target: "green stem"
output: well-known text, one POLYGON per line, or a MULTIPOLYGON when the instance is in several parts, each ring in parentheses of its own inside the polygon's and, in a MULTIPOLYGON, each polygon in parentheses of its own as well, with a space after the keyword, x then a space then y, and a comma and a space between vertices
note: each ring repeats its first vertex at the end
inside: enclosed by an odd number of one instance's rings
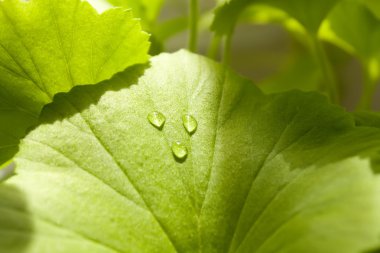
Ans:
POLYGON ((219 56, 219 52, 220 48, 221 37, 217 35, 214 35, 211 41, 210 46, 208 52, 208 57, 213 59, 216 60, 217 60, 218 56, 219 56))
POLYGON ((314 55, 322 73, 323 78, 323 82, 324 82, 321 88, 322 92, 326 92, 329 95, 332 102, 338 104, 340 103, 340 98, 339 89, 334 73, 326 52, 323 45, 320 40, 316 36, 312 36, 312 40, 314 52, 314 55))
POLYGON ((226 35, 224 43, 223 64, 225 65, 227 65, 229 64, 231 59, 232 41, 233 29, 226 35))
POLYGON ((198 0, 190 0, 190 4, 189 23, 189 44, 188 46, 190 51, 195 52, 197 51, 198 37, 198 25, 199 11, 198 0))
POLYGON ((358 105, 356 109, 359 110, 371 110, 374 101, 373 100, 376 92, 377 86, 377 82, 378 80, 372 77, 370 73, 369 64, 365 63, 367 64, 363 64, 363 65, 365 69, 363 75, 364 75, 363 80, 363 89, 361 97, 358 105))

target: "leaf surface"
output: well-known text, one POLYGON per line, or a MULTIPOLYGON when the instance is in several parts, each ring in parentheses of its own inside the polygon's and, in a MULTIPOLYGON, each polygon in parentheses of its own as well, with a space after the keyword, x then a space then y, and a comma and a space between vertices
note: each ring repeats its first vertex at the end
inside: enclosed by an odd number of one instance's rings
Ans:
POLYGON ((35 124, 41 110, 44 105, 51 102, 55 94, 68 91, 76 85, 93 84, 110 78, 116 73, 122 71, 132 65, 146 62, 148 58, 147 52, 149 45, 147 35, 142 32, 138 21, 132 18, 130 12, 122 9, 112 9, 100 15, 86 2, 78 0, 34 0, 28 1, 6 0, 0 2, 0 150, 0 164, 10 159, 17 149, 19 139, 24 136, 27 129, 35 124))
MULTIPOLYGON (((376 112, 364 111, 360 111, 362 112, 358 112, 354 113, 355 121, 356 125, 360 127, 369 127, 376 128, 380 129, 380 113, 376 112)), ((374 171, 378 173, 380 172, 380 146, 378 146, 377 153, 375 150, 375 154, 371 160, 371 164, 374 171)))
POLYGON ((43 123, 25 138, 16 160, 18 173, 0 186, 0 252, 24 253, 115 252, 289 252, 358 253, 377 245, 380 231, 379 178, 373 174, 367 159, 356 157, 363 150, 370 151, 380 144, 379 130, 372 128, 355 128, 353 118, 337 107, 332 106, 321 96, 311 93, 292 92, 279 95, 264 96, 254 85, 206 58, 181 51, 174 54, 165 54, 152 58, 151 66, 138 81, 138 85, 126 85, 136 83, 128 72, 100 85, 77 88, 68 94, 57 96, 54 102, 44 110, 43 123), (173 156, 170 145, 178 140, 188 148, 187 159, 178 162, 173 156), (183 114, 191 114, 199 122, 196 132, 191 136, 184 130, 182 119, 183 114), (161 112, 167 119, 161 131, 149 123, 147 116, 154 111, 161 112))
POLYGON ((357 112, 354 114, 355 118, 356 125, 358 126, 369 127, 373 127, 380 128, 380 113, 376 112, 362 111, 364 112, 357 112))

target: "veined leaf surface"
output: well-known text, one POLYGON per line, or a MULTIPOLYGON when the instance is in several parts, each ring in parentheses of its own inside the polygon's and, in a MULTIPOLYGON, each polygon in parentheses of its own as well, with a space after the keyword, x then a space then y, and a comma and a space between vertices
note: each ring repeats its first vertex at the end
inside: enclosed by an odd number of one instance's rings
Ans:
POLYGON ((18 173, 0 186, 0 252, 70 253, 74 251, 112 253, 121 252, 287 252, 358 253, 376 246, 380 232, 379 178, 373 174, 367 159, 356 157, 358 151, 369 151, 379 145, 379 130, 372 128, 356 128, 352 117, 328 103, 322 96, 311 93, 292 92, 279 95, 264 96, 252 83, 237 76, 220 65, 200 56, 181 51, 152 58, 151 66, 138 81, 138 85, 119 76, 102 85, 77 88, 70 93, 58 97, 44 111, 42 124, 30 133, 24 140, 16 160, 18 173), (188 148, 187 159, 179 161, 172 155, 171 144, 178 140, 188 148), (184 129, 182 119, 183 114, 191 114, 198 123, 196 132, 191 135, 184 129), (152 126, 146 117, 156 110, 167 118, 161 130, 152 126))

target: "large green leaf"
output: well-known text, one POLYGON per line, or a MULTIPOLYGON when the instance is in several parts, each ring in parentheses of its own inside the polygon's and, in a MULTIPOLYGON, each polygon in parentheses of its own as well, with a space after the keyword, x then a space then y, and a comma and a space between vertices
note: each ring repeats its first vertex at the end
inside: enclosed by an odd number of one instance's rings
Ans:
POLYGON ((0 188, 0 252, 14 253, 29 252, 47 253, 96 252, 290 252, 357 253, 377 245, 380 228, 379 178, 373 174, 366 159, 354 156, 379 144, 379 130, 370 128, 355 128, 353 119, 339 108, 329 105, 324 97, 315 94, 296 92, 267 96, 262 94, 255 86, 213 62, 202 57, 183 51, 172 55, 166 54, 152 58, 151 66, 139 80, 138 85, 126 86, 134 82, 118 77, 102 85, 77 88, 67 95, 60 96, 44 110, 43 123, 25 138, 17 158, 17 175, 7 180, 0 188), (174 141, 181 141, 190 152, 185 160, 174 159, 170 146, 174 141), (186 113, 193 115, 199 123, 194 135, 189 135, 183 127, 182 116, 186 113), (154 127, 147 121, 147 115, 156 110, 166 116, 166 122, 161 130, 154 127))
POLYGON ((230 0, 217 9, 214 21, 212 27, 217 33, 222 34, 230 32, 242 11, 252 4, 266 4, 283 10, 298 21, 311 33, 316 34, 318 31, 321 24, 324 19, 339 0, 321 0, 317 1, 301 0, 290 0, 286 1, 280 0, 230 0))
POLYGON ((97 83, 132 65, 145 62, 148 58, 147 53, 149 45, 147 35, 142 32, 138 21, 132 18, 130 12, 122 9, 112 9, 100 15, 86 2, 78 0, 34 0, 28 1, 6 0, 0 2, 0 150, 0 164, 9 159, 17 149, 18 139, 25 135, 26 129, 34 124, 43 106, 52 101, 53 96, 60 92, 66 92, 76 85, 97 83))

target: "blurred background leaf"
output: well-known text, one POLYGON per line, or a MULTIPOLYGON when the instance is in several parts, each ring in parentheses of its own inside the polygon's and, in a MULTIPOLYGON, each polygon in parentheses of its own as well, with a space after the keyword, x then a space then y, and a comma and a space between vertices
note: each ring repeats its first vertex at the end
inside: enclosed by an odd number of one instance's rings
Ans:
MULTIPOLYGON (((231 19, 236 21, 236 27, 232 42, 231 65, 238 72, 250 78, 266 92, 279 92, 294 89, 309 91, 318 90, 323 82, 322 73, 313 53, 310 31, 321 23, 321 17, 328 15, 328 21, 322 23, 318 36, 330 62, 339 88, 341 105, 352 111, 357 107, 362 90, 362 86, 368 81, 368 70, 375 76, 378 71, 378 59, 374 58, 375 53, 380 47, 376 47, 379 36, 374 34, 379 27, 380 2, 375 0, 314 1, 312 4, 318 5, 316 13, 310 14, 315 9, 310 7, 310 1, 294 0, 285 2, 276 0, 263 1, 239 0, 205 0, 200 2, 202 17, 200 21, 200 52, 206 54, 211 43, 212 33, 208 31, 208 27, 214 18, 213 13, 215 6, 219 6, 214 22, 214 26, 220 16, 221 31, 227 31, 231 28, 228 23, 231 19), (298 2, 302 2, 298 8, 293 10, 292 6, 298 2), (345 13, 345 8, 350 9, 350 20, 345 13), (303 11, 313 16, 306 17, 303 11)), ((173 52, 185 46, 187 41, 188 1, 164 0, 160 10, 155 3, 152 7, 156 10, 157 19, 154 23, 153 38, 154 54, 164 51, 173 52)), ((380 110, 380 99, 373 99, 372 108, 380 110)), ((380 89, 377 93, 379 98, 380 89)))
POLYGON ((332 12, 322 26, 320 33, 320 37, 334 44, 352 54, 360 61, 363 69, 363 94, 362 99, 359 105, 359 109, 370 109, 373 104, 373 95, 377 87, 380 75, 380 67, 379 63, 380 59, 380 20, 364 5, 356 1, 342 1, 332 12))

